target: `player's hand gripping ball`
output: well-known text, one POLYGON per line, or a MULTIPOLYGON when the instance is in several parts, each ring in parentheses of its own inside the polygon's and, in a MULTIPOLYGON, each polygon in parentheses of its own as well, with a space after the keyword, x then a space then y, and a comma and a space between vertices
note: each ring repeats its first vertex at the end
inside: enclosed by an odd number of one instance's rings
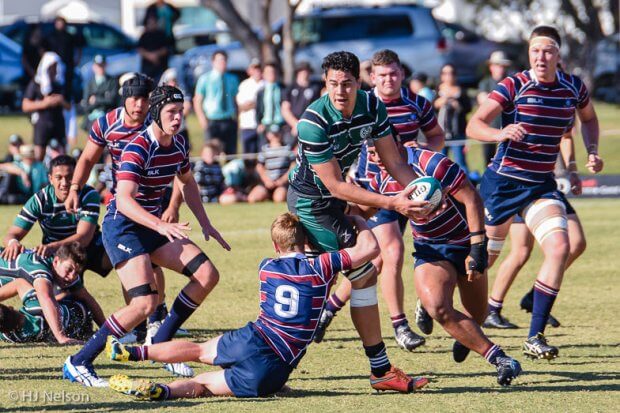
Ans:
POLYGON ((434 211, 441 205, 443 196, 440 182, 436 179, 432 177, 421 177, 409 183, 406 187, 416 186, 410 197, 411 200, 420 201, 427 201, 431 204, 430 212, 434 211))

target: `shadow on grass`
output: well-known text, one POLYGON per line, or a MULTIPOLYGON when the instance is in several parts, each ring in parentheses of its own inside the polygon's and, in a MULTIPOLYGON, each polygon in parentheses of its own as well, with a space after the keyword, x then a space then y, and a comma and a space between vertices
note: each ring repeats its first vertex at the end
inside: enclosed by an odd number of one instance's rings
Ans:
POLYGON ((422 391, 426 393, 437 394, 462 394, 471 393, 475 394, 486 393, 510 393, 533 392, 558 392, 562 393, 569 392, 580 392, 584 391, 593 392, 599 392, 620 391, 620 384, 605 384, 583 385, 576 384, 558 385, 544 386, 546 385, 521 385, 517 382, 511 386, 507 387, 500 387, 499 385, 495 387, 455 387, 435 389, 432 388, 422 391))
POLYGON ((4 408, 0 407, 0 413, 5 412, 15 412, 16 410, 22 412, 55 411, 61 412, 74 410, 76 411, 99 410, 110 412, 118 412, 130 410, 156 410, 169 407, 195 407, 200 404, 204 403, 205 399, 197 399, 193 401, 186 400, 155 403, 140 401, 114 402, 86 403, 82 404, 43 405, 23 406, 8 408, 4 408))

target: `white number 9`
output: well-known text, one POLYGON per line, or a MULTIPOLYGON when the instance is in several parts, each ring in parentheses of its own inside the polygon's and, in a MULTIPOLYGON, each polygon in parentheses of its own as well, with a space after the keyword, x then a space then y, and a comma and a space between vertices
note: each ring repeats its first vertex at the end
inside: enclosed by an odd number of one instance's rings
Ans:
POLYGON ((298 314, 299 300, 299 292, 297 288, 289 285, 281 285, 276 288, 275 295, 276 304, 274 306, 274 310, 277 315, 284 318, 293 318, 298 314))

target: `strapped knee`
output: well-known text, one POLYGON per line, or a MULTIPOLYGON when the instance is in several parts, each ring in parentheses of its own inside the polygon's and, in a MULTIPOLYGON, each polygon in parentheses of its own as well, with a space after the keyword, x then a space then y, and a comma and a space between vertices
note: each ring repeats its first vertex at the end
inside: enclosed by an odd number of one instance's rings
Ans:
POLYGON ((505 238, 497 238, 489 236, 487 244, 487 251, 490 256, 499 256, 505 242, 505 238))
POLYGON ((370 261, 356 268, 342 272, 348 280, 352 282, 360 280, 373 273, 375 269, 374 265, 370 261))
POLYGON ((544 199, 531 204, 524 210, 524 219, 526 224, 539 244, 542 244, 545 239, 550 235, 557 232, 567 232, 568 228, 568 222, 564 205, 561 201, 552 199, 544 199))
POLYGON ((373 285, 373 286, 361 289, 352 289, 351 293, 350 306, 353 307, 366 307, 376 305, 378 304, 377 293, 377 284, 373 285))
POLYGON ((133 298, 152 295, 156 295, 158 294, 157 290, 152 289, 150 284, 144 284, 127 290, 128 297, 129 296, 133 298))
POLYGON ((203 263, 209 261, 208 256, 204 252, 200 252, 200 253, 187 263, 182 270, 182 274, 188 277, 192 277, 198 270, 203 263))

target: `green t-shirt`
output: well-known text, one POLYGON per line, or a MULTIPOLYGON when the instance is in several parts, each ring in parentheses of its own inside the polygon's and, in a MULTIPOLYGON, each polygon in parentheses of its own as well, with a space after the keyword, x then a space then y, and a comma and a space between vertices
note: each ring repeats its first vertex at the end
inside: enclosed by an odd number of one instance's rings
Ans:
POLYGON ((45 322, 44 317, 30 314, 25 308, 21 308, 19 312, 24 315, 24 323, 20 329, 7 334, 3 333, 0 333, 0 339, 6 341, 16 343, 20 343, 42 341, 45 337, 47 333, 47 325, 45 322))
POLYGON ((351 117, 347 119, 343 117, 341 112, 334 108, 327 94, 310 104, 301 117, 297 127, 299 138, 297 164, 289 176, 291 187, 304 196, 312 199, 331 198, 332 196, 313 170, 311 165, 324 163, 335 158, 339 165, 344 179, 349 169, 358 158, 363 142, 368 139, 375 140, 390 135, 391 130, 385 105, 373 94, 363 91, 357 91, 355 106, 351 117))
POLYGON ((23 194, 27 194, 29 195, 35 193, 48 184, 48 170, 42 162, 36 161, 31 165, 29 165, 20 160, 14 162, 18 167, 26 172, 29 177, 31 185, 29 188, 25 186, 20 176, 17 177, 17 187, 23 194))
POLYGON ((42 243, 45 244, 64 239, 75 234, 77 230, 78 221, 82 220, 97 225, 98 223, 100 204, 100 196, 96 190, 89 186, 84 186, 80 193, 80 208, 77 214, 71 214, 67 213, 63 202, 58 202, 54 189, 52 185, 47 185, 31 197, 25 204, 22 209, 13 222, 14 225, 25 230, 30 230, 35 222, 39 222, 43 235, 42 243))

